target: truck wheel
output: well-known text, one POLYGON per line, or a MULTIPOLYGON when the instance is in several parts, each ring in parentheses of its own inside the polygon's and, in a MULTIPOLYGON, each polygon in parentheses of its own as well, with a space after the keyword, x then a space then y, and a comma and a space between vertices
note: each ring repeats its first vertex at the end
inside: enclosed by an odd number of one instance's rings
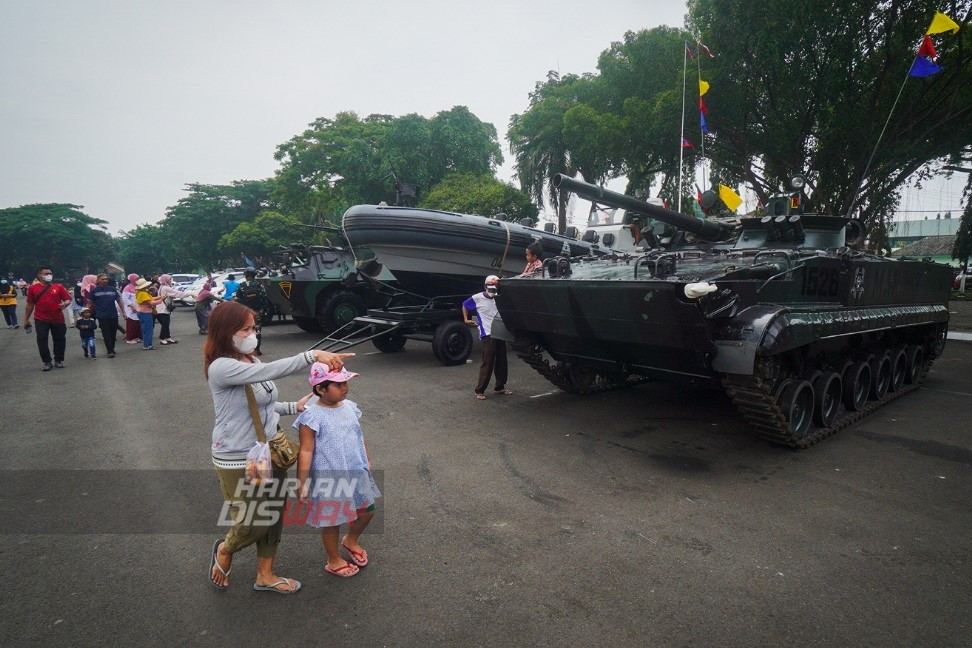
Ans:
POLYGON ((314 333, 321 332, 322 330, 320 323, 314 318, 301 317, 294 315, 293 318, 294 322, 301 330, 314 333))
POLYGON ((319 319, 324 330, 331 331, 338 329, 365 313, 365 307, 362 299, 352 291, 342 290, 327 298, 319 312, 319 319))
POLYGON ((471 353, 473 342, 469 327, 463 323, 456 320, 450 320, 439 325, 434 332, 432 343, 434 356, 444 365, 451 366, 465 363, 471 353))
POLYGON ((375 347, 382 352, 387 353, 401 351, 408 339, 402 335, 392 332, 377 337, 372 340, 375 347))

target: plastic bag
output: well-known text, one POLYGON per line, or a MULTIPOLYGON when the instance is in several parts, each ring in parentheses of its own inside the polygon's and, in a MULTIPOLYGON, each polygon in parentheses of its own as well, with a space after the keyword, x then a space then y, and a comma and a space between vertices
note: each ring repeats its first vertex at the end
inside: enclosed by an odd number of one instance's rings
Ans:
POLYGON ((267 443, 257 442, 249 452, 247 456, 245 472, 245 480, 247 484, 257 485, 272 478, 270 449, 267 443))

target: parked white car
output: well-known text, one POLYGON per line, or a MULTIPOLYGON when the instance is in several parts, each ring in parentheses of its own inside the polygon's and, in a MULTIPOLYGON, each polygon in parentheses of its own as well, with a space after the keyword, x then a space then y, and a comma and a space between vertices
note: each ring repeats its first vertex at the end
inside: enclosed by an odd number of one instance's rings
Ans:
POLYGON ((972 277, 972 273, 965 273, 959 272, 955 277, 953 281, 953 291, 964 292, 972 288, 972 281, 968 281, 972 277))
POLYGON ((172 280, 172 286, 181 291, 195 282, 200 276, 199 274, 183 273, 170 273, 172 280))
MULTIPOLYGON (((187 297, 179 298, 173 300, 178 304, 189 306, 195 305, 195 296, 201 291, 203 286, 208 281, 205 276, 201 276, 186 287, 178 288, 182 292, 187 293, 187 297)), ((230 273, 213 274, 213 282, 212 293, 217 297, 221 297, 224 291, 223 283, 230 273)))

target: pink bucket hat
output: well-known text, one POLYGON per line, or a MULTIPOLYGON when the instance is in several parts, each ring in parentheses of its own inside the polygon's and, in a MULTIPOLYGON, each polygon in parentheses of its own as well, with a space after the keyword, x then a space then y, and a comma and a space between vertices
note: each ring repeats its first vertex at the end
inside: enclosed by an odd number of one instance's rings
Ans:
POLYGON ((346 382, 360 374, 351 372, 344 368, 333 371, 325 364, 316 361, 311 367, 308 381, 312 387, 326 381, 339 382, 346 382))

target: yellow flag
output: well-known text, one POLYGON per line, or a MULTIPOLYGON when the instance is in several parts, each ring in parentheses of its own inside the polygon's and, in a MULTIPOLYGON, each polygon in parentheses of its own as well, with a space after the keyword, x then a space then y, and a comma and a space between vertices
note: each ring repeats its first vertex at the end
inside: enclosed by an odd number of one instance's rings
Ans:
POLYGON ((935 34, 944 32, 950 30, 953 34, 959 32, 960 26, 944 13, 937 12, 926 34, 935 34))
POLYGON ((710 85, 707 81, 699 80, 699 93, 700 97, 704 95, 710 89, 710 85))
POLYGON ((720 184, 719 187, 719 197, 727 206, 731 211, 735 212, 736 210, 742 202, 741 197, 735 193, 735 191, 726 185, 720 184))

